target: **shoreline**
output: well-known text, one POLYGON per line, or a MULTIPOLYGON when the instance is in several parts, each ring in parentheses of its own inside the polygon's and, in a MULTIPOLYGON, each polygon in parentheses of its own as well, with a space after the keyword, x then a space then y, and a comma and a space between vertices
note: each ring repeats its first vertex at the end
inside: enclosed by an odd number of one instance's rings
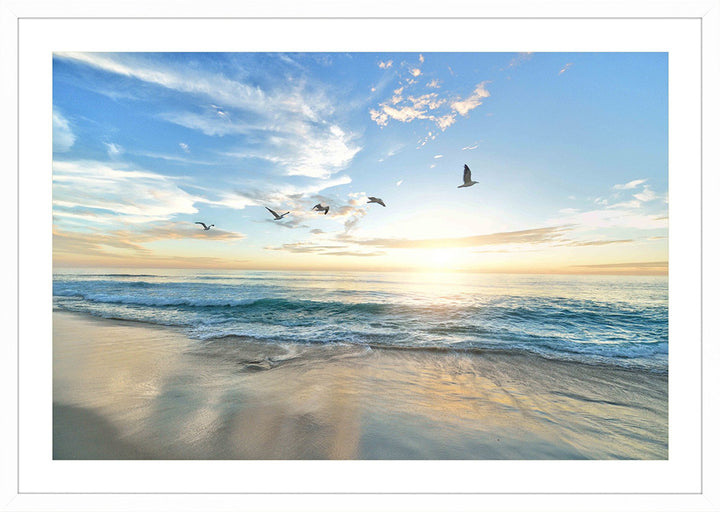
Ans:
MULTIPOLYGON (((642 372, 667 377, 668 373, 668 368, 661 369, 641 367, 629 367, 601 361, 594 362, 568 357, 564 358, 547 356, 527 349, 489 348, 438 346, 409 346, 372 344, 364 343, 355 345, 361 348, 368 348, 374 351, 422 352, 444 354, 488 356, 494 355, 510 357, 524 357, 546 361, 551 363, 577 365, 612 371, 642 372)), ((115 322, 119 325, 135 326, 174 331, 178 336, 198 343, 221 342, 227 339, 233 339, 260 345, 265 345, 272 348, 274 343, 250 336, 230 334, 204 339, 194 339, 187 336, 182 327, 173 325, 165 325, 137 319, 128 319, 112 317, 102 317, 83 312, 69 311, 53 307, 53 314, 72 315, 89 320, 95 320, 99 322, 115 322)), ((352 345, 352 343, 336 342, 327 345, 343 346, 352 345)))
POLYGON ((185 337, 180 328, 53 310, 53 455, 54 459, 456 459, 667 459, 667 375, 547 359, 527 354, 448 352, 338 346, 287 347, 233 340, 202 342, 185 337))

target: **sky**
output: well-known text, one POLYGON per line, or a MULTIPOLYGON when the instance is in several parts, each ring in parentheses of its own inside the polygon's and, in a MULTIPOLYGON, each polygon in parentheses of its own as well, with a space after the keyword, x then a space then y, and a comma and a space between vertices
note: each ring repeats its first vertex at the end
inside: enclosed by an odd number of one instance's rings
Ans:
POLYGON ((668 249, 668 66, 666 53, 54 53, 53 58, 53 258, 54 267, 96 267, 325 270, 518 272, 523 273, 667 274, 668 249), (458 189, 467 163, 477 184, 458 189), (327 214, 311 210, 317 203, 331 207, 327 214), (275 221, 266 208, 290 215, 275 221), (387 206, 367 202, 372 196, 381 198, 387 206), (215 225, 206 231, 196 221, 215 225))

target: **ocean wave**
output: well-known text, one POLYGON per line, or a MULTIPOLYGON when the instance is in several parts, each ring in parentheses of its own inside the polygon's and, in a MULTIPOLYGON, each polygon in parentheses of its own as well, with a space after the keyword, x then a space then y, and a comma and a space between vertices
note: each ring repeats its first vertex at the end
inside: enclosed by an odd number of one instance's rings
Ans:
POLYGON ((225 282, 226 274, 209 275, 207 281, 198 280, 202 275, 189 273, 182 276, 158 276, 157 280, 149 274, 96 274, 94 278, 57 276, 53 284, 53 304, 56 309, 182 328, 194 340, 211 340, 226 337, 250 337, 268 343, 312 344, 317 345, 347 344, 359 346, 429 350, 484 351, 504 350, 595 364, 615 364, 626 367, 667 369, 668 335, 666 289, 660 280, 656 286, 622 288, 619 284, 590 295, 581 280, 573 288, 567 283, 554 296, 539 280, 527 294, 518 293, 520 280, 503 292, 508 277, 493 286, 475 289, 464 285, 421 288, 410 282, 405 288, 394 278, 350 281, 339 275, 324 276, 324 281, 338 284, 319 284, 314 274, 268 276, 259 274, 228 277, 239 279, 225 282))

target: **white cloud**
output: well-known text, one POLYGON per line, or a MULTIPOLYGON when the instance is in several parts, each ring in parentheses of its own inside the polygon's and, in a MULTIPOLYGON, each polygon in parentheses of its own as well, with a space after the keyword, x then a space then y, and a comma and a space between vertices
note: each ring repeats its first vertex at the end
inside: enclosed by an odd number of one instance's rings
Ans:
POLYGON ((465 116, 472 110, 481 105, 483 99, 490 96, 490 94, 485 88, 486 81, 478 84, 472 94, 463 100, 458 100, 451 103, 452 109, 460 114, 460 115, 465 116))
MULTIPOLYGON (((412 78, 407 78, 402 86, 395 89, 391 97, 373 108, 369 109, 371 119, 380 126, 387 126, 390 120, 407 123, 417 120, 428 120, 434 123, 442 132, 455 123, 457 115, 467 116, 469 112, 482 104, 482 100, 490 95, 486 88, 487 82, 479 83, 467 98, 455 98, 441 97, 439 92, 426 92, 422 94, 403 96, 402 93, 412 88, 418 81, 412 78)), ((440 87, 439 81, 435 79, 426 84, 427 87, 435 89, 440 87)), ((414 68, 409 71, 415 77, 420 76, 422 71, 418 68, 414 68)))
POLYGON ((128 223, 137 223, 168 219, 177 213, 197 213, 194 204, 198 199, 179 188, 170 178, 140 169, 126 167, 121 164, 92 161, 57 161, 53 161, 53 204, 65 208, 94 211, 98 218, 115 219, 128 223))
POLYGON ((386 126, 389 118, 402 122, 410 122, 416 119, 427 119, 428 117, 423 110, 415 108, 411 106, 403 106, 398 109, 387 104, 380 105, 383 110, 379 111, 372 109, 370 111, 371 115, 371 119, 375 121, 378 125, 386 126))
POLYGON ((382 111, 374 110, 376 109, 370 109, 370 115, 372 120, 376 122, 380 126, 386 126, 388 122, 389 115, 382 111))
POLYGON ((613 189, 620 190, 622 190, 633 189, 647 181, 646 179, 637 179, 624 184, 617 184, 613 186, 613 189))
POLYGON ((611 204, 606 200, 595 201, 601 208, 585 211, 581 211, 575 208, 567 208, 560 211, 561 217, 546 221, 550 223, 559 223, 572 224, 577 232, 601 229, 618 229, 629 228, 645 230, 666 229, 668 225, 666 216, 660 216, 655 212, 643 211, 643 202, 638 200, 627 201, 611 204))
POLYGON ((645 185, 642 192, 633 195, 633 197, 642 202, 646 202, 654 199, 657 197, 654 191, 647 185, 645 185))
POLYGON ((396 186, 400 186, 403 182, 405 180, 400 179, 402 180, 398 180, 396 183, 396 186))
POLYGON ((508 64, 503 70, 510 69, 517 67, 521 64, 527 61, 532 57, 533 53, 531 52, 521 52, 514 56, 508 64))
POLYGON ((560 70, 558 74, 559 75, 560 75, 566 72, 573 64, 574 63, 566 63, 560 70))
POLYGON ((121 146, 114 143, 104 143, 107 149, 108 155, 113 158, 118 156, 124 152, 124 150, 121 146))
POLYGON ((438 98, 438 93, 428 93, 418 97, 410 96, 406 99, 412 103, 414 108, 419 109, 426 108, 430 110, 434 110, 438 108, 444 104, 446 100, 438 98))
POLYGON ((435 140, 437 137, 437 132, 435 133, 434 134, 431 130, 426 136, 418 140, 418 144, 417 149, 421 148, 422 147, 427 144, 427 142, 431 140, 435 140))
POLYGON ((161 67, 158 63, 128 54, 118 55, 103 53, 58 52, 54 54, 57 58, 74 60, 105 71, 137 79, 145 82, 181 92, 203 95, 212 99, 216 102, 257 112, 263 112, 272 100, 258 87, 253 87, 230 79, 220 74, 214 74, 210 75, 197 72, 184 71, 180 73, 166 67, 161 67))
POLYGON ((183 142, 180 142, 179 145, 182 150, 186 153, 190 153, 190 150, 189 145, 183 142))
POLYGON ((379 62, 378 65, 381 69, 387 69, 393 66, 393 61, 391 60, 389 60, 385 62, 379 62))
POLYGON ((71 129, 68 120, 53 106, 52 118, 53 122, 53 152, 68 152, 75 142, 76 138, 71 129))
POLYGON ((159 115, 161 119, 190 129, 200 131, 206 135, 213 136, 222 136, 229 135, 246 134, 251 132, 255 129, 262 129, 262 126, 255 126, 244 124, 234 124, 230 122, 226 122, 214 115, 200 114, 189 112, 167 112, 159 115))
POLYGON ((393 96, 389 102, 382 103, 378 106, 381 110, 371 109, 370 111, 371 119, 381 126, 386 126, 389 119, 405 123, 413 121, 417 119, 426 119, 434 121, 442 131, 454 122, 454 117, 452 114, 443 116, 439 116, 431 111, 436 110, 444 104, 447 100, 439 98, 437 93, 430 93, 419 96, 408 96, 406 99, 399 95, 402 88, 395 91, 397 94, 393 96), (396 107, 389 104, 396 105, 404 101, 406 104, 396 107))
POLYGON ((329 123, 312 123, 302 119, 287 119, 281 127, 250 126, 224 122, 215 118, 189 113, 173 113, 162 116, 167 120, 189 128, 197 129, 208 135, 251 134, 264 142, 263 147, 236 156, 265 159, 282 167, 284 174, 326 178, 347 167, 355 156, 362 148, 353 143, 353 137, 337 125, 329 123))
POLYGON ((441 117, 437 117, 434 119, 438 127, 443 131, 453 124, 455 121, 455 114, 447 114, 441 117))
POLYGON ((436 159, 443 158, 443 155, 441 154, 437 154, 439 155, 434 155, 433 159, 434 158, 436 159))
POLYGON ((424 63, 425 59, 423 55, 421 53, 419 56, 419 61, 422 63, 424 63))
POLYGON ((394 147, 393 147, 389 150, 387 152, 384 156, 379 159, 378 158, 378 162, 382 162, 389 158, 393 157, 397 154, 402 150, 404 146, 402 145, 398 145, 394 147))
POLYGON ((279 156, 277 158, 284 168, 287 175, 295 175, 326 179, 337 172, 347 167, 361 148, 353 144, 350 137, 338 125, 332 125, 325 127, 319 127, 315 132, 308 134, 301 130, 297 130, 288 137, 279 137, 273 140, 273 146, 279 156))
POLYGON ((187 68, 174 69, 165 64, 159 64, 147 56, 121 55, 98 53, 56 53, 57 58, 71 59, 108 72, 130 77, 176 91, 201 96, 211 101, 202 111, 167 112, 160 115, 161 119, 213 136, 251 134, 258 143, 257 155, 284 167, 285 174, 313 177, 327 177, 345 168, 361 148, 351 142, 353 138, 332 121, 335 104, 300 80, 279 82, 268 91, 228 78, 220 73, 205 73, 187 68), (246 115, 231 115, 236 109, 246 115))
POLYGON ((479 143, 475 143, 474 145, 463 147, 462 150, 473 150, 479 147, 479 143))

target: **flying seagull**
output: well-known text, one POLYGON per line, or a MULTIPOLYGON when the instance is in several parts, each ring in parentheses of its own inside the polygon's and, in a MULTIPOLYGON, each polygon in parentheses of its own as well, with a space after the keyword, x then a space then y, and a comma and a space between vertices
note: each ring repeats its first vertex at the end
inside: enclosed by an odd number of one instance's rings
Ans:
POLYGON ((210 230, 210 228, 214 227, 214 224, 209 225, 209 226, 202 222, 195 222, 195 224, 201 224, 205 231, 206 230, 210 230))
POLYGON ((326 216, 330 208, 329 206, 323 206, 321 205, 323 204, 319 203, 314 206, 313 206, 312 210, 320 212, 323 211, 326 216))
POLYGON ((479 182, 471 180, 471 171, 469 167, 465 163, 464 167, 464 171, 463 178, 464 183, 462 185, 458 186, 458 188, 469 187, 479 182))
POLYGON ((369 198, 368 196, 368 203, 376 203, 382 205, 383 207, 387 207, 386 206, 382 199, 370 196, 369 198))
POLYGON ((289 214, 291 212, 287 212, 281 215, 279 215, 274 211, 271 209, 267 207, 265 208, 274 216, 274 220, 279 220, 283 218, 284 216, 289 214))

